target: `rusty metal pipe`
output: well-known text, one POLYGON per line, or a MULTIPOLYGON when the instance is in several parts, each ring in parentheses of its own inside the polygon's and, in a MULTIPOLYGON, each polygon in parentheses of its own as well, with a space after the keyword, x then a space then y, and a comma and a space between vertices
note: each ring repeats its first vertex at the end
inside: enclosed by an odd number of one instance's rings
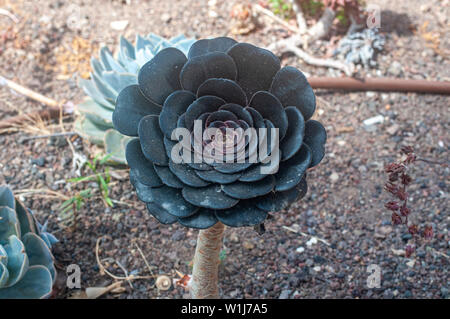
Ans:
POLYGON ((344 90, 347 91, 373 91, 396 92, 411 92, 450 95, 450 82, 419 80, 410 80, 391 78, 367 78, 361 79, 346 77, 311 77, 307 80, 313 88, 318 89, 344 90))
MULTIPOLYGON (((310 77, 308 80, 311 86, 316 89, 324 89, 350 91, 372 91, 395 92, 410 92, 436 94, 450 95, 450 82, 446 81, 410 80, 391 78, 367 78, 361 79, 346 77, 310 77)), ((50 108, 25 115, 21 115, 0 121, 0 130, 8 129, 22 122, 31 116, 38 116, 53 119, 58 117, 60 113, 60 109, 53 106, 59 104, 52 99, 48 99, 27 89, 27 90, 34 94, 26 94, 27 97, 30 97, 50 106, 50 108)), ((22 87, 17 86, 16 88, 22 89, 22 87)), ((0 77, 0 81, 5 79, 0 77)))

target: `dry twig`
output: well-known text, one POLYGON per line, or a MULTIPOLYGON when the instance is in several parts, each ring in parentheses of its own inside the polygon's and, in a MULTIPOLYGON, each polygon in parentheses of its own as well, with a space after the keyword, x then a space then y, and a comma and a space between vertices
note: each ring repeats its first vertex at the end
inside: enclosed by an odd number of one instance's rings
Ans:
POLYGON ((289 30, 295 33, 299 34, 301 31, 296 27, 291 25, 282 19, 278 17, 272 12, 269 10, 264 8, 258 4, 254 4, 253 7, 256 11, 265 15, 274 21, 282 25, 289 30))
POLYGON ((30 140, 45 138, 57 137, 64 136, 71 136, 79 134, 75 132, 62 132, 63 133, 44 134, 46 135, 30 136, 24 137, 20 139, 20 142, 24 142, 30 140))
POLYGON ((2 8, 0 8, 0 15, 3 15, 11 19, 14 23, 18 23, 19 21, 19 19, 13 14, 7 10, 2 8))
POLYGON ((317 239, 316 240, 321 242, 328 246, 331 246, 331 244, 327 241, 318 237, 314 236, 312 236, 303 232, 297 230, 293 228, 286 226, 282 226, 283 228, 287 230, 301 235, 305 237, 309 237, 317 239))
MULTIPOLYGON (((258 12, 265 15, 296 34, 288 39, 283 39, 271 44, 268 48, 268 50, 273 51, 291 52, 308 64, 317 66, 334 68, 343 71, 346 75, 351 76, 354 70, 354 66, 353 65, 330 59, 324 59, 313 57, 303 50, 299 48, 300 44, 306 48, 308 43, 312 40, 318 39, 327 34, 336 13, 331 9, 326 7, 323 17, 309 30, 307 29, 301 9, 301 8, 297 3, 293 8, 295 9, 300 29, 292 26, 283 20, 279 18, 270 11, 255 3, 252 7, 258 12)), ((297 1, 292 0, 293 4, 297 1)))
POLYGON ((29 89, 17 83, 0 76, 0 86, 5 86, 26 97, 48 106, 49 108, 27 114, 23 114, 12 117, 2 121, 0 121, 0 134, 13 132, 27 120, 32 121, 43 122, 43 118, 53 119, 59 116, 61 121, 63 116, 71 113, 72 112, 70 103, 61 103, 29 89))
POLYGON ((58 198, 62 200, 66 200, 70 198, 59 192, 54 191, 46 189, 19 189, 21 190, 16 190, 15 193, 17 196, 21 196, 25 197, 32 196, 42 198, 52 198, 50 199, 58 198))
POLYGON ((45 96, 31 90, 17 83, 12 81, 5 78, 0 75, 0 86, 5 86, 11 89, 24 96, 39 102, 53 108, 58 108, 60 104, 56 100, 46 97, 45 96))
POLYGON ((281 40, 269 46, 268 49, 271 51, 288 51, 292 52, 306 63, 311 65, 334 68, 343 71, 346 75, 351 76, 354 70, 354 66, 350 64, 346 64, 337 60, 316 58, 310 55, 295 45, 295 38, 290 38, 281 40))
POLYGON ((106 274, 112 278, 118 280, 125 280, 127 281, 139 279, 149 279, 157 277, 158 276, 153 275, 147 276, 137 276, 133 275, 119 276, 115 275, 108 271, 102 263, 99 256, 99 252, 100 244, 101 240, 107 237, 110 238, 110 236, 102 236, 97 239, 95 251, 96 259, 99 268, 101 273, 105 273, 106 274))
POLYGON ((300 4, 300 0, 290 0, 292 4, 292 7, 296 15, 296 18, 298 26, 300 30, 300 33, 306 33, 307 31, 307 24, 302 10, 300 4))

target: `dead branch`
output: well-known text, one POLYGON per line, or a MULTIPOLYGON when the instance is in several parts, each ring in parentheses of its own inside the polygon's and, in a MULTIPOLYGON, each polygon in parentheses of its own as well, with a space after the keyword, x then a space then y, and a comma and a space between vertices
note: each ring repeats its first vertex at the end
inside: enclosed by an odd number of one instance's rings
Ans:
POLYGON ((268 47, 268 50, 273 51, 289 51, 293 53, 308 64, 318 66, 335 68, 343 71, 346 75, 351 76, 354 70, 354 66, 336 60, 315 58, 298 47, 302 45, 305 49, 308 43, 314 40, 318 39, 327 35, 331 27, 335 15, 335 11, 327 7, 324 12, 321 18, 312 28, 308 30, 301 8, 300 4, 298 0, 290 0, 296 13, 297 21, 299 29, 291 26, 291 25, 276 16, 270 11, 255 3, 253 7, 256 11, 269 17, 276 22, 284 26, 289 30, 296 34, 288 39, 284 39, 274 43, 268 47))
POLYGON ((346 64, 337 60, 316 58, 310 55, 295 45, 295 42, 290 38, 283 40, 281 40, 269 46, 267 50, 274 51, 281 51, 285 52, 288 51, 292 52, 306 63, 312 65, 324 67, 329 67, 337 69, 343 71, 346 75, 350 76, 353 74, 354 66, 350 64, 346 64))
POLYGON ((0 86, 5 86, 11 89, 24 96, 39 102, 48 106, 56 108, 59 107, 60 103, 55 100, 46 97, 23 86, 5 78, 0 75, 0 86))
POLYGON ((108 271, 104 265, 102 263, 99 256, 100 243, 102 239, 107 238, 111 239, 111 237, 106 235, 105 236, 99 237, 96 242, 95 253, 97 264, 100 270, 101 275, 102 274, 106 274, 112 278, 116 280, 125 280, 127 281, 139 279, 149 279, 157 277, 154 275, 141 276, 135 275, 130 275, 126 274, 126 276, 117 276, 108 271))
MULTIPOLYGON (((294 28, 283 20, 275 16, 271 11, 264 8, 257 4, 253 5, 256 11, 269 17, 276 22, 284 26, 295 34, 289 38, 281 40, 269 46, 269 50, 283 50, 292 52, 307 63, 312 65, 336 68, 343 71, 349 76, 353 74, 354 66, 336 60, 315 58, 298 47, 302 46, 306 50, 309 43, 322 38, 328 35, 336 15, 336 8, 328 6, 325 9, 321 17, 312 27, 308 29, 300 4, 300 0, 290 0, 293 9, 296 15, 298 29, 294 28)), ((358 22, 356 17, 350 13, 351 24, 347 34, 351 34, 362 27, 358 22)))
POLYGON ((303 14, 302 8, 301 10, 300 0, 290 0, 290 1, 292 4, 292 8, 295 13, 298 27, 299 28, 301 33, 306 33, 307 31, 307 24, 303 14))
POLYGON ((39 119, 45 119, 51 120, 60 117, 60 121, 62 120, 62 116, 68 115, 72 113, 70 102, 65 104, 59 102, 27 88, 17 83, 7 79, 0 75, 0 86, 5 86, 26 97, 43 104, 49 106, 49 108, 42 110, 12 117, 2 121, 0 121, 0 134, 8 133, 13 131, 12 128, 28 120, 39 119))
POLYGON ((45 134, 46 135, 30 136, 24 137, 20 139, 20 142, 25 142, 29 140, 39 139, 44 138, 58 137, 65 136, 71 136, 79 134, 76 132, 59 132, 61 133, 45 134))
POLYGON ((331 246, 331 244, 327 241, 326 240, 315 236, 311 236, 311 235, 305 233, 291 227, 287 226, 282 226, 282 228, 283 228, 294 233, 300 234, 301 235, 305 237, 315 238, 316 240, 321 242, 327 245, 327 246, 331 246))
POLYGON ((19 21, 19 19, 13 14, 7 10, 2 8, 0 8, 0 15, 3 15, 11 19, 14 23, 18 23, 19 21))
POLYGON ((278 17, 272 12, 271 11, 264 8, 258 4, 253 4, 253 7, 256 11, 265 15, 274 21, 282 25, 287 29, 295 33, 299 34, 301 31, 297 28, 296 27, 291 25, 282 19, 278 17))

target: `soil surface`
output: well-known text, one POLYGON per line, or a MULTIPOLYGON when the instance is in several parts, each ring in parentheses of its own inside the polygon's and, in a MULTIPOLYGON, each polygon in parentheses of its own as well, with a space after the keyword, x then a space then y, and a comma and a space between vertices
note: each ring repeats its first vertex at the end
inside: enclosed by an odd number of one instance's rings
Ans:
MULTIPOLYGON (((276 214, 265 223, 266 233, 260 236, 251 228, 226 228, 220 273, 220 287, 223 298, 448 298, 450 248, 448 203, 449 181, 449 97, 437 95, 364 92, 349 93, 317 90, 318 103, 315 117, 325 125, 328 135, 325 159, 308 174, 309 193, 288 210, 276 214), (409 188, 413 220, 421 227, 432 224, 435 236, 429 241, 416 243, 418 249, 409 259, 404 256, 405 246, 413 241, 405 228, 392 226, 389 213, 383 206, 391 197, 382 189, 386 180, 383 165, 399 158, 400 147, 411 144, 420 156, 446 165, 417 162, 413 185, 409 188), (381 284, 378 289, 367 286, 369 265, 376 265, 381 272, 381 284), (363 120, 383 115, 383 123, 365 126, 363 120)), ((73 151, 92 157, 98 149, 77 136, 71 136, 72 150, 64 138, 23 138, 61 132, 59 123, 43 124, 26 122, 19 132, 0 136, 0 184, 8 184, 35 213, 41 221, 49 220, 49 228, 60 240, 54 251, 61 275, 54 294, 55 298, 67 298, 75 292, 65 287, 65 268, 70 264, 80 265, 82 288, 105 286, 115 282, 96 262, 96 242, 101 237, 98 253, 103 265, 114 275, 123 277, 125 273, 146 276, 150 271, 139 251, 144 254, 152 273, 178 278, 175 271, 189 274, 198 231, 186 229, 180 225, 163 226, 148 214, 133 190, 124 167, 113 167, 109 197, 115 201, 115 207, 110 208, 97 196, 88 201, 77 213, 76 230, 62 227, 58 215, 62 201, 89 187, 95 189, 96 183, 69 183, 69 179, 77 176, 72 167, 73 151)), ((145 34, 152 32, 168 38, 183 33, 190 37, 231 36, 263 47, 290 34, 285 28, 262 16, 254 29, 244 36, 230 33, 234 22, 229 16, 235 1, 196 1, 188 0, 142 1, 91 0, 75 1, 16 1, 0 0, 0 5, 20 19, 17 23, 0 14, 0 75, 59 101, 79 102, 85 94, 76 85, 77 76, 85 71, 89 56, 104 44, 115 49, 120 33, 133 40, 136 33, 145 34), (128 20, 126 30, 115 31, 110 22, 128 20)), ((386 49, 379 55, 377 68, 359 71, 360 76, 380 76, 449 81, 449 1, 373 1, 381 6, 381 30, 387 37, 386 49)), ((102 296, 108 298, 181 298, 187 295, 182 287, 173 287, 167 291, 157 290, 152 279, 141 279, 123 283, 122 288, 102 296)), ((0 120, 19 114, 44 109, 42 105, 0 86, 0 120)), ((307 65, 291 54, 282 54, 282 65, 294 65, 310 76, 337 76, 337 71, 307 65)), ((330 48, 330 41, 326 39, 313 44, 308 51, 317 56, 324 56, 330 48)), ((66 131, 72 131, 73 115, 62 122, 66 131)), ((331 36, 339 38, 344 35, 339 27, 334 27, 331 36)), ((93 174, 84 167, 82 175, 93 174)))

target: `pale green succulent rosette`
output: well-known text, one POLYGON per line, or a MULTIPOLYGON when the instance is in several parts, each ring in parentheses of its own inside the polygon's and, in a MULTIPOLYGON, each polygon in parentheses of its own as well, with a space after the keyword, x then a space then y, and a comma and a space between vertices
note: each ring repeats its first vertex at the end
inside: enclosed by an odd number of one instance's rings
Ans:
POLYGON ((0 299, 31 299, 46 298, 50 296, 54 282, 56 278, 56 270, 54 264, 54 260, 50 248, 57 240, 54 236, 46 232, 46 225, 42 225, 37 222, 31 211, 25 208, 20 202, 15 199, 11 190, 4 186, 0 186, 0 299))
POLYGON ((91 58, 92 71, 90 80, 79 79, 79 85, 88 96, 77 107, 77 118, 75 124, 75 130, 84 138, 98 145, 105 146, 106 154, 110 154, 110 160, 126 165, 125 152, 125 147, 130 138, 119 133, 113 129, 112 114, 115 108, 117 96, 122 89, 130 85, 137 84, 137 75, 141 67, 163 49, 169 47, 174 47, 187 54, 195 39, 188 39, 183 34, 170 39, 166 39, 153 34, 144 37, 137 35, 134 47, 125 37, 121 37, 117 57, 116 59, 107 47, 101 47, 99 54, 99 59, 91 58))

